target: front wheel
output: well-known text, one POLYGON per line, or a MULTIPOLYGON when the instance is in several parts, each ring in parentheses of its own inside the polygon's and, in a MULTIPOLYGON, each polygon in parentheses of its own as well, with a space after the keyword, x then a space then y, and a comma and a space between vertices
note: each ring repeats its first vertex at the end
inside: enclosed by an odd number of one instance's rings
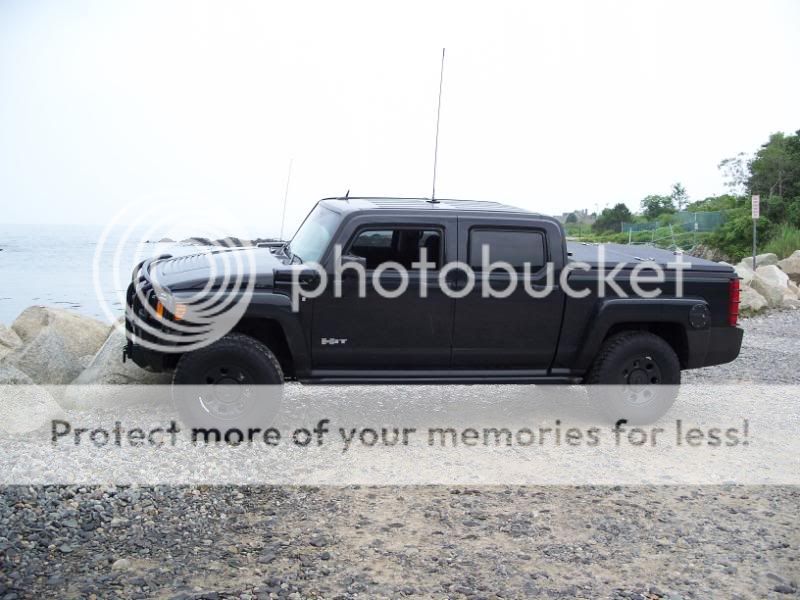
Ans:
POLYGON ((173 377, 173 400, 183 422, 194 430, 212 428, 220 432, 220 441, 232 441, 225 439, 226 433, 235 429, 246 434, 249 429, 267 429, 281 406, 284 377, 280 364, 275 356, 264 344, 249 336, 238 333, 230 333, 208 346, 183 355, 178 362, 173 377))
POLYGON ((596 389, 590 387, 590 395, 601 403, 601 410, 615 422, 622 419, 632 424, 645 424, 654 422, 668 412, 677 397, 681 377, 679 360, 674 350, 664 339, 652 333, 641 331, 628 331, 611 336, 603 345, 583 383, 593 386, 603 386, 596 389))

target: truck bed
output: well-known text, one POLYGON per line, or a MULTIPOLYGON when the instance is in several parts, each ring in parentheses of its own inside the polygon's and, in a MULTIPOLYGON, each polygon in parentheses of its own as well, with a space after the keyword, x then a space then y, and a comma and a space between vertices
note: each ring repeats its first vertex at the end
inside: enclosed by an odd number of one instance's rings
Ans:
MULTIPOLYGON (((603 246, 605 253, 605 268, 612 268, 620 263, 628 263, 632 269, 638 263, 649 261, 654 262, 665 268, 668 263, 677 261, 677 253, 673 251, 646 245, 629 245, 609 243, 596 244, 581 242, 567 242, 567 259, 574 262, 584 262, 595 268, 600 267, 599 250, 603 246)), ((732 270, 730 266, 685 254, 683 260, 691 263, 691 269, 696 271, 713 272, 728 272, 732 270)))

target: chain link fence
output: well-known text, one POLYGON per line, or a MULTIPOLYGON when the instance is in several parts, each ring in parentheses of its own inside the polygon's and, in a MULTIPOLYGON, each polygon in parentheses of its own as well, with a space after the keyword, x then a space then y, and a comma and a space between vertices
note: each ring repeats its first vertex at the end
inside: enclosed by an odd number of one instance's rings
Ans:
POLYGON ((636 222, 624 222, 621 226, 621 232, 628 235, 627 244, 645 244, 674 249, 690 250, 698 244, 699 240, 720 227, 724 222, 724 213, 719 211, 699 212, 681 211, 656 221, 636 222))

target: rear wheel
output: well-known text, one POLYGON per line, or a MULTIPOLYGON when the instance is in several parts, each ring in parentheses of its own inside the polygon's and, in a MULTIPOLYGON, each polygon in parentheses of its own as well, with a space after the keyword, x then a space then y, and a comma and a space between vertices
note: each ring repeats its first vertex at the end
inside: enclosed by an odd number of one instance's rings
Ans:
POLYGON ((280 364, 273 353, 261 342, 245 334, 231 333, 207 347, 183 355, 178 362, 173 377, 173 400, 184 423, 192 428, 214 428, 222 432, 223 439, 226 431, 237 429, 246 433, 249 428, 267 428, 280 408, 284 377, 280 364))
POLYGON ((604 343, 584 381, 588 385, 604 387, 590 390, 591 395, 601 403, 601 409, 615 422, 623 418, 632 424, 642 424, 654 422, 668 411, 676 399, 681 376, 679 359, 670 345, 662 338, 652 333, 641 331, 627 331, 612 336, 604 343))

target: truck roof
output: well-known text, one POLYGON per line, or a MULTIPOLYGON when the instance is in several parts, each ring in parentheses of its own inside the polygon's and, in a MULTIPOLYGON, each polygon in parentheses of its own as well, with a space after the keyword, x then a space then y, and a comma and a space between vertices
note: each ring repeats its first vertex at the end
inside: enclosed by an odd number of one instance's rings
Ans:
POLYGON ((327 207, 340 213, 369 210, 433 210, 451 212, 495 212, 524 214, 532 216, 540 216, 524 209, 492 201, 466 200, 456 199, 437 199, 434 203, 430 199, 422 198, 388 197, 351 197, 327 198, 319 201, 327 207))

